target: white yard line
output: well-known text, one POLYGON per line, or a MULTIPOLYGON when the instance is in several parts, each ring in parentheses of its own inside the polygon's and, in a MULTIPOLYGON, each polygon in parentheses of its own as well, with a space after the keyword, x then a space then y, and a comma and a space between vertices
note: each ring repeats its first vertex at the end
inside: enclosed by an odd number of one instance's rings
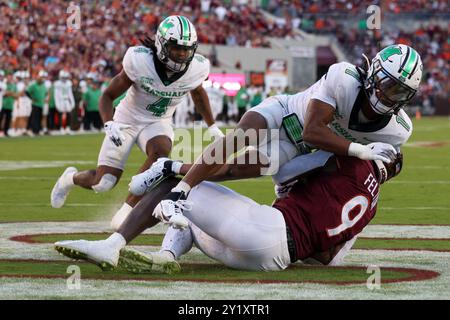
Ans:
POLYGON ((82 164, 80 165, 88 164, 92 164, 96 162, 92 161, 75 161, 69 160, 47 161, 10 161, 0 160, 0 171, 7 171, 27 169, 42 168, 46 168, 61 167, 69 165, 82 164))
MULTIPOLYGON (((157 281, 153 282, 137 281, 120 281, 84 280, 81 273, 81 290, 69 290, 66 285, 67 279, 36 279, 0 278, 0 299, 72 298, 89 299, 261 299, 447 299, 450 295, 450 253, 445 252, 376 250, 361 250, 353 249, 345 259, 344 265, 361 266, 376 265, 381 268, 381 289, 371 291, 363 284, 341 286, 337 285, 315 284, 305 283, 297 284, 219 283, 179 282, 157 281), (438 277, 427 281, 383 284, 383 267, 417 268, 436 271, 442 274, 438 277)), ((109 221, 99 221, 97 222, 46 222, 8 223, 0 224, 0 259, 66 259, 56 254, 51 244, 28 244, 7 240, 13 236, 27 234, 51 233, 98 232, 111 232, 108 228, 109 221)), ((360 236, 377 238, 381 237, 406 238, 418 237, 425 238, 450 238, 450 226, 415 226, 369 225, 360 236)), ((193 250, 181 261, 211 262, 197 250, 193 250)), ((159 226, 145 233, 163 233, 165 226, 159 226)), ((152 247, 139 247, 140 250, 152 250, 152 247)))

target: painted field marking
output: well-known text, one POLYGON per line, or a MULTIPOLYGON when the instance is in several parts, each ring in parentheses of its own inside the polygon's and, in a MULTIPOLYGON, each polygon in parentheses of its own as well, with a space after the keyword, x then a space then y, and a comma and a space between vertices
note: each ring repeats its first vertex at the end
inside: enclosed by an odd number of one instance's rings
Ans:
POLYGON ((80 165, 89 164, 95 164, 95 161, 73 161, 71 160, 61 161, 11 161, 0 160, 0 171, 8 171, 28 169, 41 168, 45 168, 62 167, 67 165, 82 164, 80 165))
MULTIPOLYGON (((78 261, 77 266, 89 266, 91 270, 87 275, 83 275, 83 279, 103 280, 124 281, 122 280, 155 281, 182 281, 212 283, 245 283, 278 284, 309 283, 343 285, 361 284, 366 282, 366 278, 365 267, 355 266, 336 266, 332 267, 316 266, 311 266, 300 264, 292 264, 283 272, 244 272, 228 268, 220 264, 190 263, 186 263, 182 264, 182 270, 180 274, 164 275, 160 273, 136 274, 128 273, 102 272, 84 261, 78 261), (294 280, 285 278, 289 273, 298 272, 309 273, 319 272, 325 269, 331 278, 330 280, 317 279, 302 279, 294 280), (361 280, 337 280, 339 272, 351 271, 360 272, 361 280), (201 278, 196 277, 192 270, 201 269, 205 272, 205 268, 209 269, 211 279, 201 278), (228 272, 226 279, 221 279, 216 275, 222 272, 228 272), (94 274, 98 272, 98 277, 94 274), (95 270, 93 275, 92 270, 95 270)), ((384 283, 390 283, 409 282, 429 280, 438 277, 440 274, 434 271, 414 268, 384 267, 384 271, 396 272, 400 273, 398 277, 384 279, 384 283)), ((28 264, 45 265, 54 272, 54 265, 68 264, 73 263, 69 261, 50 260, 16 259, 0 259, 0 267, 4 264, 28 264)), ((67 274, 18 274, 10 273, 8 274, 2 274, 2 277, 13 278, 66 278, 67 274)))

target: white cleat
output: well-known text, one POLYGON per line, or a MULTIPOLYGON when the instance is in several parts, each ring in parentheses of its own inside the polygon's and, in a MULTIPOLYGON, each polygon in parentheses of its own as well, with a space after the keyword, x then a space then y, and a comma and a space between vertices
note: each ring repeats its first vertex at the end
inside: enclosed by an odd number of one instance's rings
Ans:
POLYGON ((59 178, 56 183, 52 190, 51 195, 51 206, 54 208, 61 208, 64 204, 66 200, 67 196, 74 185, 73 180, 73 174, 78 172, 76 168, 72 167, 68 167, 59 178), (72 179, 72 181, 69 180, 72 179))
POLYGON ((174 258, 172 254, 166 251, 160 252, 154 252, 147 254, 145 254, 135 250, 127 248, 123 248, 120 252, 120 256, 118 264, 119 267, 127 271, 138 274, 147 273, 152 273, 159 272, 170 274, 176 273, 181 271, 181 268, 179 264, 174 258))
POLYGON ((185 200, 179 200, 175 201, 169 200, 162 200, 155 208, 152 215, 164 223, 168 224, 172 226, 177 229, 183 229, 188 227, 189 220, 183 215, 183 210, 190 211, 192 210, 192 202, 185 200))
POLYGON ((105 271, 113 270, 117 266, 119 258, 120 250, 118 250, 114 247, 110 246, 105 240, 96 241, 78 240, 74 241, 69 240, 65 241, 59 241, 54 244, 56 251, 72 259, 81 260, 85 260, 95 264, 105 271))
POLYGON ((137 175, 133 176, 131 181, 129 184, 129 190, 133 195, 140 196, 149 191, 160 183, 166 177, 164 173, 164 162, 171 159, 162 157, 157 160, 150 168, 143 172, 137 175))

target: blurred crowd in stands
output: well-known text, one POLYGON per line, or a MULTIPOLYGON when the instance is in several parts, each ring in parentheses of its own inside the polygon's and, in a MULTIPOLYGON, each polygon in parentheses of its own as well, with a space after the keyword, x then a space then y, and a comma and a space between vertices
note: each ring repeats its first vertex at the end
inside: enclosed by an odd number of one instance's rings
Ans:
POLYGON ((421 105, 425 108, 432 108, 435 97, 441 97, 449 99, 450 89, 449 73, 450 69, 450 38, 449 34, 450 22, 450 6, 448 0, 389 0, 381 1, 365 0, 361 1, 339 0, 295 0, 291 1, 279 0, 271 0, 267 6, 267 10, 276 16, 279 25, 290 24, 293 28, 319 34, 331 34, 335 36, 350 62, 359 65, 363 63, 362 53, 371 58, 382 48, 395 43, 407 44, 415 48, 421 55, 424 66, 424 75, 420 91, 413 103, 421 105), (391 14, 390 18, 395 19, 410 18, 410 14, 415 13, 414 17, 442 15, 446 17, 447 25, 443 26, 437 23, 420 23, 419 28, 389 28, 368 30, 366 20, 366 8, 372 4, 379 5, 383 12, 391 14), (348 19, 356 16, 363 16, 357 23, 357 27, 349 26, 348 19), (404 18, 399 14, 405 14, 404 18))
MULTIPOLYGON (((143 37, 154 34, 160 21, 170 14, 181 14, 186 16, 195 24, 200 43, 253 47, 270 47, 269 38, 302 39, 296 29, 317 33, 334 35, 350 61, 356 64, 362 63, 361 53, 371 57, 382 47, 394 43, 403 43, 411 45, 421 54, 425 71, 419 101, 423 106, 432 105, 435 96, 449 96, 450 46, 449 29, 435 24, 428 24, 412 30, 367 30, 363 19, 357 28, 350 27, 339 18, 364 12, 369 4, 379 4, 382 9, 391 13, 449 14, 448 0, 391 0, 387 1, 313 0, 183 0, 124 1, 116 0, 84 0, 71 2, 62 0, 5 0, 0 2, 0 95, 0 135, 12 135, 48 133, 68 133, 81 127, 85 131, 101 129, 101 121, 98 116, 98 98, 111 77, 119 71, 124 53, 129 46, 138 44, 143 37), (81 25, 79 29, 67 25, 68 7, 73 4, 80 5, 81 25), (71 91, 73 96, 63 109, 60 105, 61 94, 57 94, 56 103, 54 92, 62 88, 60 81, 71 81, 71 91)), ((216 113, 226 122, 237 120, 244 109, 238 107, 238 99, 224 96, 231 101, 222 104, 222 111, 216 113)), ((251 108, 255 90, 250 89, 249 98, 246 108, 251 108)), ((211 57, 214 66, 218 64, 217 57, 211 57)))

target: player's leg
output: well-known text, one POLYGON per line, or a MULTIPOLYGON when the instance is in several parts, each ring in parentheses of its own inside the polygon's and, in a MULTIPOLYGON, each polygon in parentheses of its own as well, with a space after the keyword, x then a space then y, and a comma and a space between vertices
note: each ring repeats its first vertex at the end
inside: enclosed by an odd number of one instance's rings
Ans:
POLYGON ((192 211, 185 211, 184 215, 190 219, 188 229, 180 230, 170 228, 166 234, 160 252, 151 254, 152 257, 168 260, 173 256, 176 260, 183 254, 190 250, 193 242, 203 252, 210 257, 221 262, 230 267, 241 269, 260 270, 282 270, 290 264, 290 258, 287 243, 286 226, 282 214, 274 208, 260 205, 250 199, 222 186, 207 182, 203 182, 192 190, 187 199, 194 202, 192 211), (212 207, 212 202, 216 204, 212 207))
POLYGON ((207 182, 203 182, 192 190, 188 197, 194 204, 192 210, 183 213, 194 225, 216 241, 200 241, 206 238, 200 233, 196 232, 196 228, 192 228, 194 241, 199 248, 209 255, 215 252, 215 254, 210 256, 233 268, 257 270, 282 270, 290 264, 290 258, 287 243, 286 226, 282 214, 274 208, 258 204, 252 200, 237 193, 223 186, 207 182), (216 250, 218 245, 217 241, 224 245, 220 250, 216 250), (211 205, 215 198, 221 203, 215 203, 213 209, 211 205))
MULTIPOLYGON (((55 249, 59 252, 71 258, 87 260, 96 264, 103 269, 109 269, 116 266, 119 262, 122 267, 134 272, 145 272, 154 270, 152 256, 145 256, 138 254, 132 250, 122 250, 126 245, 146 229, 155 225, 159 221, 154 218, 151 213, 155 207, 164 197, 179 181, 179 179, 171 177, 161 183, 153 192, 146 194, 140 202, 134 208, 117 231, 105 240, 95 241, 78 240, 74 241, 60 241, 55 244, 55 249), (121 256, 119 261, 119 252, 121 256)), ((161 259, 156 260, 155 267, 160 270, 167 272, 174 272, 180 269, 178 263, 174 262, 172 257, 172 259, 165 261, 161 259)))
MULTIPOLYGON (((141 130, 137 138, 137 143, 139 148, 146 153, 147 158, 143 165, 139 169, 138 174, 146 170, 160 157, 167 157, 171 151, 174 134, 170 122, 166 121, 160 121, 155 123, 148 125, 141 130)), ((143 197, 139 196, 135 196, 129 193, 126 200, 114 216, 111 222, 111 227, 116 231, 125 219, 132 209, 139 201, 143 197)))
POLYGON ((71 189, 76 185, 86 189, 91 189, 97 193, 110 191, 117 183, 122 174, 126 162, 136 139, 139 128, 133 127, 122 131, 125 137, 121 146, 116 146, 106 135, 99 154, 97 169, 87 170, 79 172, 73 167, 67 167, 56 183, 51 193, 51 205, 55 208, 59 208, 63 206, 68 195, 71 189))

